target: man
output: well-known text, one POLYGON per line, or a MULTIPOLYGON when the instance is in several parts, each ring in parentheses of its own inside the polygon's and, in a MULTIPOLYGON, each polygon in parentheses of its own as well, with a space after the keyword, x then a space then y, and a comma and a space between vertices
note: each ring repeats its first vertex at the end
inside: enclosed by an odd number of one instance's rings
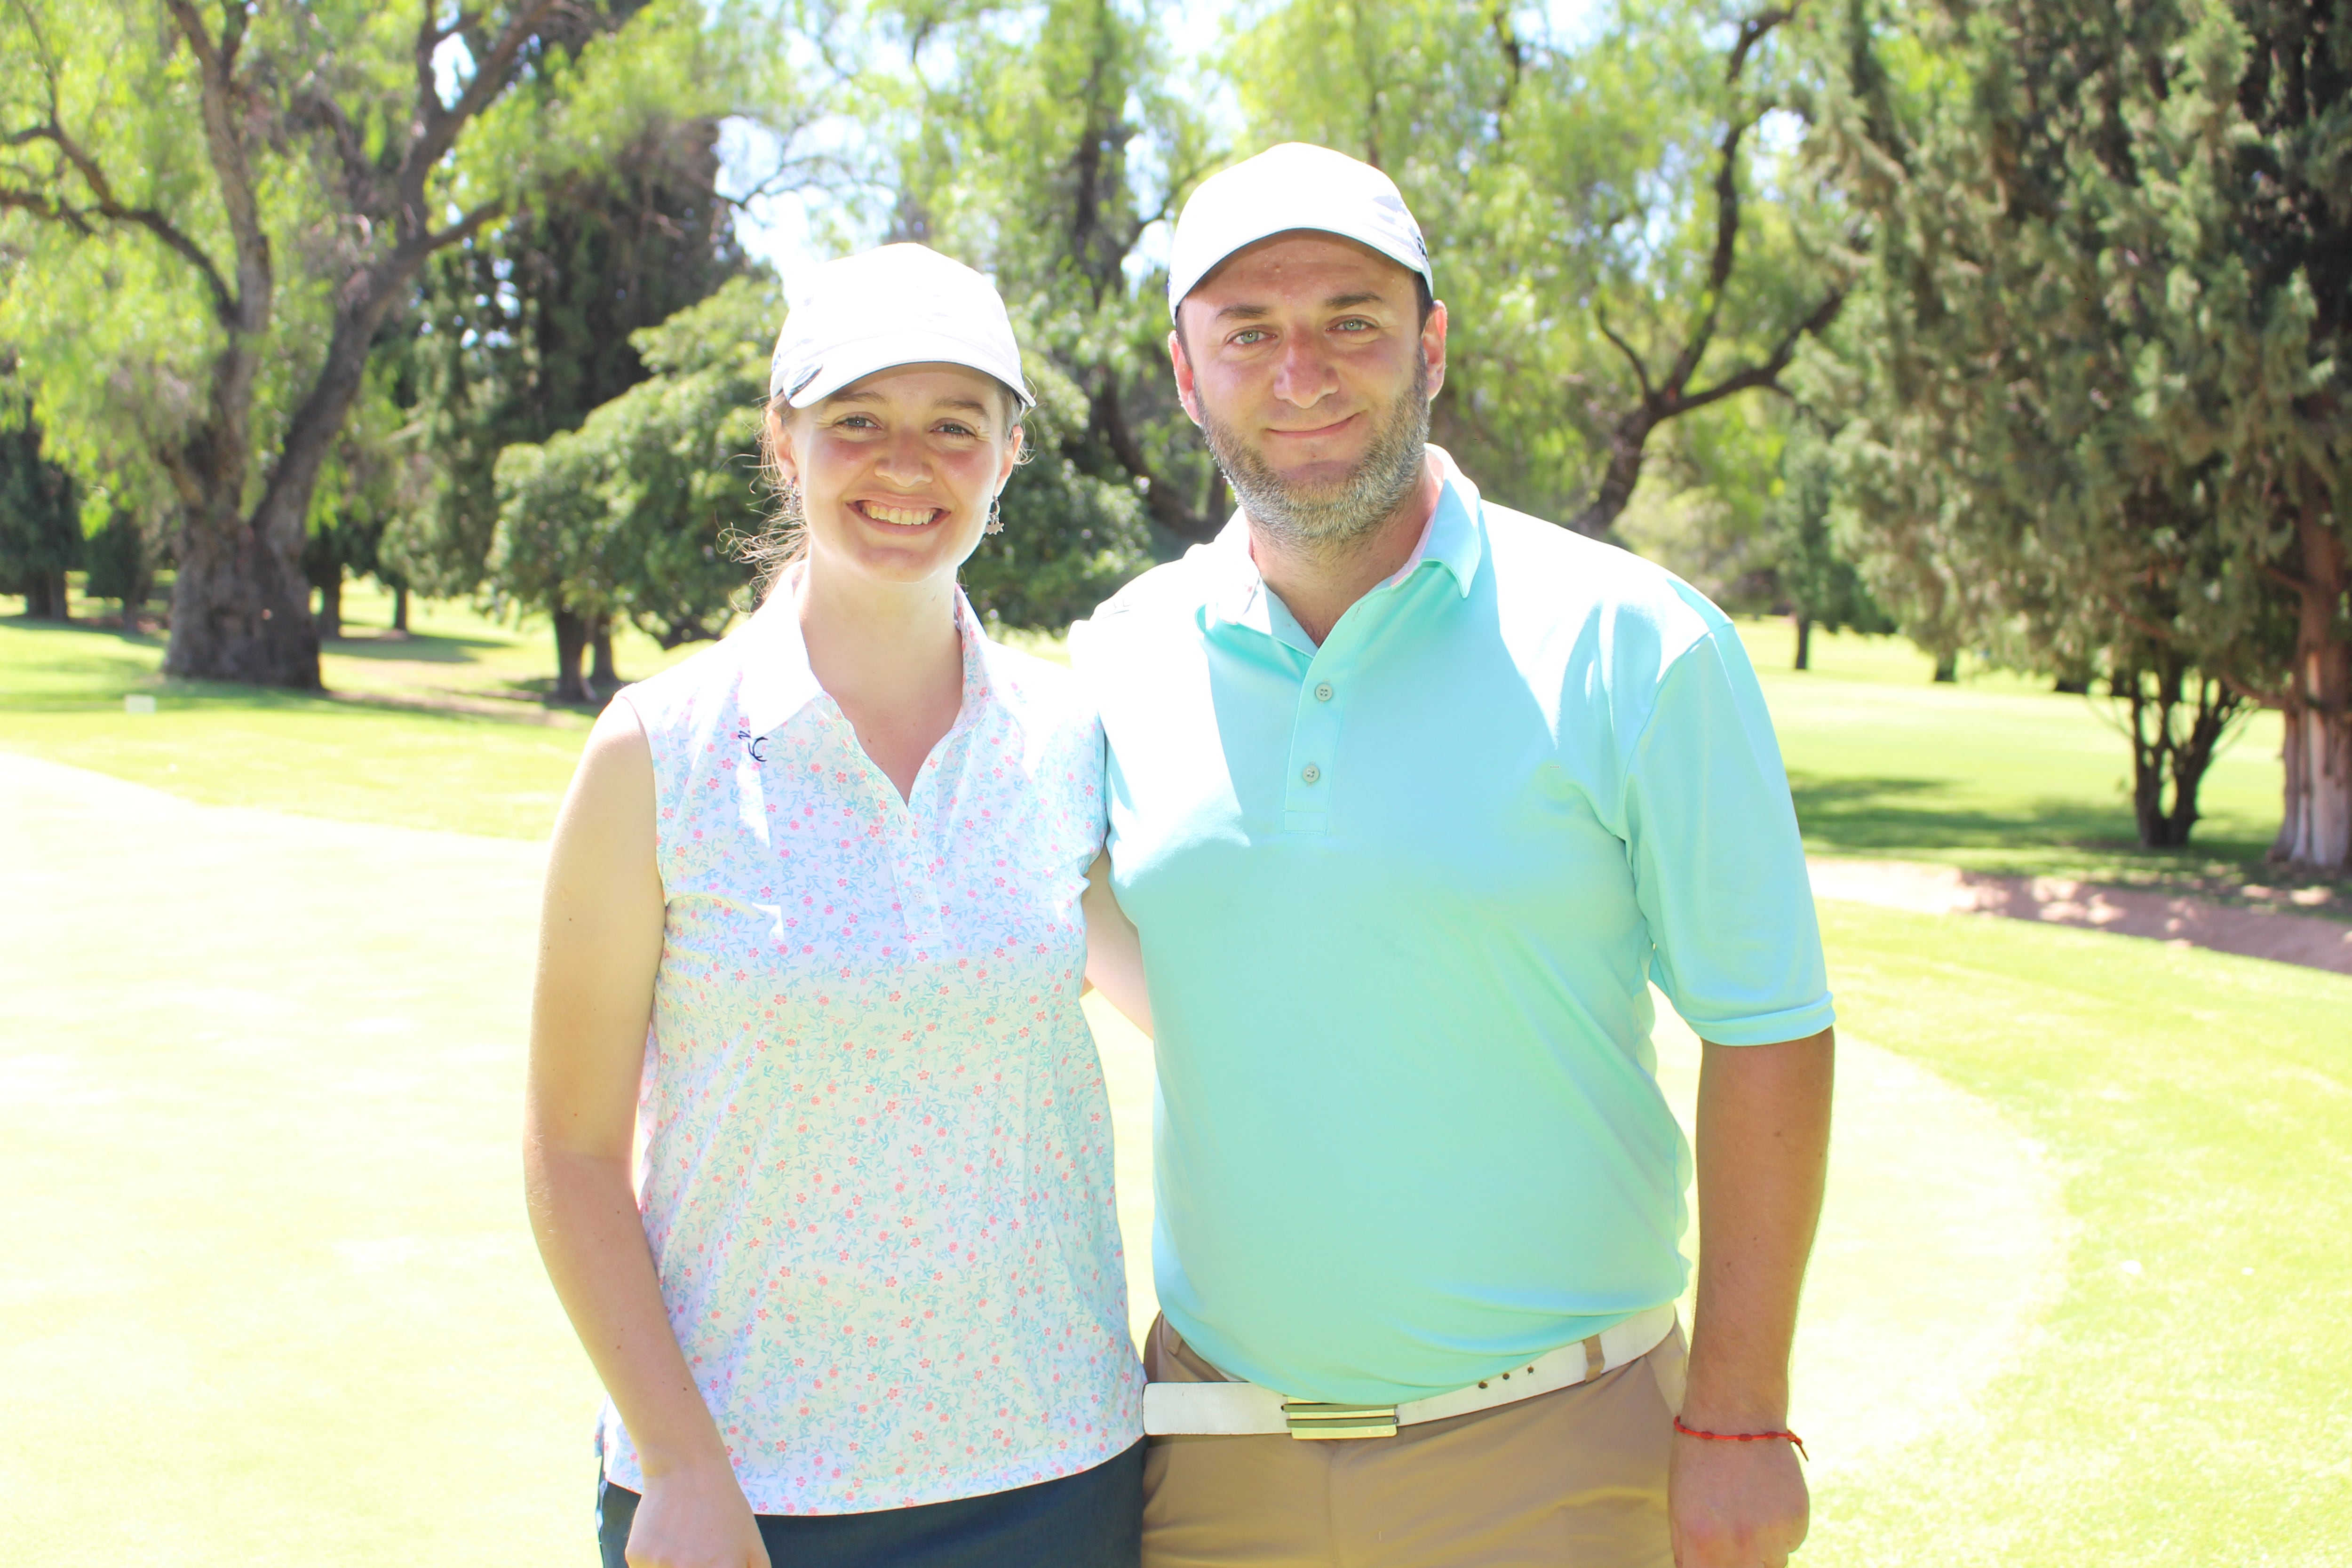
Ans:
POLYGON ((1831 1005, 1792 807, 1761 695, 1730 623, 1698 594, 1641 559, 1492 504, 1426 437, 1429 403, 1444 382, 1447 326, 1418 228, 1387 177, 1336 152, 1278 146, 1202 184, 1178 223, 1170 283, 1176 386, 1242 503, 1219 540, 1144 576, 1073 632, 1074 658, 1100 701, 1110 752, 1111 885, 1139 934, 1159 1060, 1155 1264, 1163 1312, 1148 1346, 1146 1563, 1179 1565, 1780 1564, 1804 1536, 1807 1497, 1787 1426, 1788 1349, 1822 1182, 1832 1072, 1831 1005), (1652 978, 1706 1041, 1696 1135, 1701 1278, 1688 1360, 1674 1314, 1690 1152, 1654 1082, 1652 978))

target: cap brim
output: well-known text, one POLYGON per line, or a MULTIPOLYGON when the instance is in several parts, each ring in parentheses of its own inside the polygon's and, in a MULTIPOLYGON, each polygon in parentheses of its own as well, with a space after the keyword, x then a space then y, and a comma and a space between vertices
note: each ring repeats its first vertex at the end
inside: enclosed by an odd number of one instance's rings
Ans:
POLYGON ((1007 365, 978 346, 948 339, 935 330, 877 335, 845 344, 825 355, 823 364, 799 386, 784 388, 790 406, 803 409, 865 377, 885 370, 922 363, 951 363, 986 374, 1012 391, 1024 412, 1036 405, 1017 364, 1007 365))

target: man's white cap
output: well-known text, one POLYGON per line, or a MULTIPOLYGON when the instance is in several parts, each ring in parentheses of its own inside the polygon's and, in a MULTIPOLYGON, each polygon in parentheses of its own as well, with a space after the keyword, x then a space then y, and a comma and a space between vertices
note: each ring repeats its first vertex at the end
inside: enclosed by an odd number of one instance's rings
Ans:
POLYGON ((1194 189, 1177 223, 1171 248, 1168 298, 1172 320, 1184 298, 1227 258, 1245 247, 1276 234, 1300 229, 1327 232, 1359 242, 1417 273, 1435 290, 1425 242, 1396 184, 1383 172, 1340 153, 1309 143, 1279 144, 1210 177, 1194 189))
POLYGON ((962 365, 992 376, 1014 393, 1024 410, 1035 404, 1022 375, 1020 355, 1005 306, 988 278, 919 244, 898 243, 826 262, 809 273, 800 301, 789 312, 772 356, 770 398, 786 395, 793 407, 806 407, 853 382, 884 369, 916 363, 942 363, 962 365))

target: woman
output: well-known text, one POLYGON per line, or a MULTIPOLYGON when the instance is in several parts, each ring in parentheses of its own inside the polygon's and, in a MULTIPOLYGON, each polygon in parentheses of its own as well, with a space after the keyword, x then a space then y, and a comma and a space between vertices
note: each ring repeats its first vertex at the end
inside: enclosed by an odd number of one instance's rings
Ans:
POLYGON ((800 528, 764 604, 741 631, 615 700, 592 733, 551 842, 534 1011, 526 1156, 532 1219, 552 1281, 611 1397, 600 1422, 599 1537, 608 1568, 740 1568, 827 1563, 1084 1565, 1136 1562, 1141 1466, 1140 1373, 1129 1337, 1105 1087, 1081 1010, 1086 875, 1101 845, 1100 734, 1063 671, 991 643, 955 584, 1019 456, 1027 394, 1005 309, 985 279, 919 246, 896 245, 822 267, 777 344, 766 423, 769 460, 800 528), (630 1152, 642 1115, 641 1190, 632 1190, 630 1152))

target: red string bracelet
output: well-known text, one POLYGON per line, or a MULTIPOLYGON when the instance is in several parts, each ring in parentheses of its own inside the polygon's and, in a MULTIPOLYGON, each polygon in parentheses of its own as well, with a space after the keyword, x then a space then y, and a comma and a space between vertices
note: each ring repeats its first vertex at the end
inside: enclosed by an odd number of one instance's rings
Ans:
POLYGON ((1793 1431, 1780 1430, 1747 1434, 1722 1434, 1693 1428, 1685 1426, 1676 1415, 1673 1419, 1673 1426, 1675 1431, 1686 1436, 1708 1440, 1745 1442, 1780 1439, 1788 1440, 1809 1463, 1810 1458, 1802 1441, 1793 1431))

